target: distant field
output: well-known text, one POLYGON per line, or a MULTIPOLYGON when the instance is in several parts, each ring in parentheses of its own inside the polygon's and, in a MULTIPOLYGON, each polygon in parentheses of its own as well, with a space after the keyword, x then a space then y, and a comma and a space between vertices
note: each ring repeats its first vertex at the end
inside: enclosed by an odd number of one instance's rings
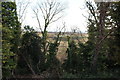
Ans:
MULTIPOLYGON (((69 39, 66 37, 70 36, 68 37, 72 37, 70 38, 76 42, 80 41, 81 42, 85 43, 88 39, 88 34, 86 33, 81 33, 83 34, 78 33, 66 32, 64 34, 63 32, 60 36, 61 40, 58 50, 58 54, 55 56, 62 62, 66 59, 67 55, 66 52, 68 45, 67 39, 69 39)), ((56 32, 48 32, 48 37, 47 37, 50 42, 53 42, 55 39, 58 33, 56 32)), ((41 36, 43 35, 39 32, 38 35, 41 36)))

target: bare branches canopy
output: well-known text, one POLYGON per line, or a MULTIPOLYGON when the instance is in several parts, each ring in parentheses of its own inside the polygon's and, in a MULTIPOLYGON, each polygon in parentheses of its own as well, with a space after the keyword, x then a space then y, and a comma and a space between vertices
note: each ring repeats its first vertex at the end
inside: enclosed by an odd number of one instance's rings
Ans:
POLYGON ((63 5, 59 2, 56 0, 45 0, 44 2, 38 3, 37 2, 37 7, 34 9, 33 10, 34 13, 38 22, 40 30, 42 31, 42 27, 41 29, 42 26, 44 27, 44 31, 46 31, 46 29, 48 26, 50 24, 56 21, 62 17, 64 15, 61 14, 64 10, 65 9, 63 5), (42 25, 41 24, 40 20, 43 20, 44 24, 42 25), (41 18, 43 19, 40 19, 41 18))

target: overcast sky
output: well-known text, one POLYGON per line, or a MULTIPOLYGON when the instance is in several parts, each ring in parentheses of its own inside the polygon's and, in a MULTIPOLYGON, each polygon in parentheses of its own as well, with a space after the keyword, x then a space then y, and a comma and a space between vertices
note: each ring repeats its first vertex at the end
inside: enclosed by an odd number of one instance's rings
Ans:
MULTIPOLYGON (((66 31, 71 31, 71 29, 76 28, 78 28, 83 32, 87 31, 86 25, 87 27, 87 21, 85 17, 83 16, 88 16, 87 9, 86 11, 85 4, 85 0, 61 0, 62 4, 64 4, 64 5, 66 8, 64 12, 61 14, 65 14, 64 15, 61 19, 54 23, 49 26, 48 31, 57 31, 57 27, 62 27, 62 23, 65 22, 66 24, 66 31)), ((36 5, 37 1, 45 1, 43 0, 23 0, 26 1, 30 1, 31 3, 28 8, 27 10, 26 17, 24 23, 25 25, 29 25, 33 27, 37 30, 39 30, 37 26, 38 26, 38 24, 36 20, 35 16, 31 8, 32 8, 36 5)))

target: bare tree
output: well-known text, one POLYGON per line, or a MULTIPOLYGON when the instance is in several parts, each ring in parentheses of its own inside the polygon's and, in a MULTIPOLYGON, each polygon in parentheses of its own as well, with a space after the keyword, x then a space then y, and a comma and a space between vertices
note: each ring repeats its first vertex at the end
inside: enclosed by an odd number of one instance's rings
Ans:
POLYGON ((15 4, 16 2, 17 7, 18 19, 20 22, 22 26, 23 24, 23 23, 26 17, 27 9, 29 7, 30 3, 30 1, 20 0, 14 0, 15 4))
POLYGON ((63 15, 61 15, 61 12, 63 12, 65 8, 64 9, 63 5, 60 4, 62 3, 55 1, 57 0, 45 0, 45 2, 39 3, 37 4, 37 8, 33 9, 33 11, 36 17, 39 27, 40 30, 42 34, 43 42, 43 53, 46 54, 47 50, 47 29, 50 24, 60 19, 63 15), (42 14, 42 17, 38 15, 42 14), (43 21, 44 22, 39 21, 43 19, 43 21), (43 26, 42 24, 43 23, 43 26))

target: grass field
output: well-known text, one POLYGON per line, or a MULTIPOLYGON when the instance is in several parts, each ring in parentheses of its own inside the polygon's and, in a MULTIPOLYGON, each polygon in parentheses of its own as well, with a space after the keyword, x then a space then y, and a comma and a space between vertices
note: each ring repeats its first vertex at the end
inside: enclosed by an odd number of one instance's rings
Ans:
MULTIPOLYGON (((79 42, 85 43, 88 39, 87 40, 88 34, 86 33, 81 33, 83 34, 78 33, 66 32, 64 34, 63 32, 60 36, 61 40, 60 44, 58 48, 58 52, 56 56, 60 61, 60 62, 64 63, 62 62, 67 58, 67 54, 66 52, 68 45, 68 41, 67 43, 68 37, 68 36, 73 40, 76 42, 81 41, 79 42)), ((48 41, 53 42, 54 41, 56 36, 57 36, 58 33, 56 32, 48 32, 48 37, 47 35, 48 41)), ((42 36, 42 34, 40 33, 37 34, 40 36, 42 36)))

